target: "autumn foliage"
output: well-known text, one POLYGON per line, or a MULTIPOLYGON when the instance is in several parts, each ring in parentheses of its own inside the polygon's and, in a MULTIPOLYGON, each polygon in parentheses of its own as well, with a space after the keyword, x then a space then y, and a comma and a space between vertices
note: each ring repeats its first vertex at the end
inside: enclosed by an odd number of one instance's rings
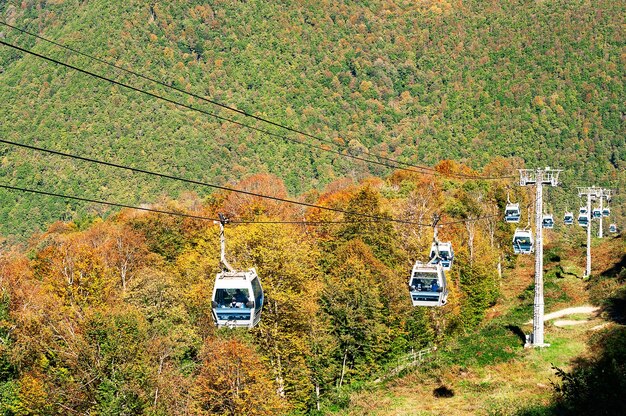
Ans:
MULTIPOLYGON (((166 209, 210 215, 227 211, 232 218, 250 221, 295 220, 323 221, 323 224, 288 224, 256 223, 226 226, 228 259, 237 268, 256 267, 264 287, 265 301, 261 323, 253 330, 216 330, 211 317, 211 297, 214 275, 219 269, 219 228, 209 221, 127 211, 108 219, 96 219, 87 227, 71 222, 57 222, 21 250, 5 251, 0 258, 0 404, 11 414, 66 414, 70 411, 82 413, 182 415, 187 414, 301 414, 335 401, 337 389, 381 374, 392 360, 410 350, 441 342, 454 333, 477 325, 498 296, 497 264, 507 259, 510 228, 497 220, 443 225, 440 238, 453 243, 457 255, 454 269, 449 274, 450 304, 436 312, 411 306, 406 287, 408 271, 415 260, 426 260, 432 237, 432 214, 441 213, 443 222, 487 215, 503 204, 503 183, 457 180, 439 176, 396 173, 386 180, 334 183, 324 192, 302 196, 309 202, 347 212, 298 207, 250 196, 239 196, 225 191, 214 194, 204 202, 188 193, 183 200, 164 202, 166 209)), ((288 195, 280 179, 266 175, 255 175, 236 186, 255 192, 297 200, 288 195)), ((470 172, 461 166, 449 163, 446 172, 470 172)))

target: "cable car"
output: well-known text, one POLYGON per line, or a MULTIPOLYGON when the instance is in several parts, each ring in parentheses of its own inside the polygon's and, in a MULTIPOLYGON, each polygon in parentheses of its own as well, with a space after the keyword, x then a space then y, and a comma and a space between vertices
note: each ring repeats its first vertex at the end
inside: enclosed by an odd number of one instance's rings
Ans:
POLYGON ((585 207, 581 207, 579 211, 578 222, 579 226, 586 228, 588 226, 589 222, 589 216, 585 207))
POLYGON ((515 254, 528 254, 532 253, 533 249, 533 239, 532 234, 530 230, 522 229, 517 228, 515 232, 513 238, 513 248, 515 254))
POLYGON ((519 223, 521 215, 520 206, 519 208, 519 203, 508 203, 505 208, 505 221, 508 223, 519 223))
POLYGON ((542 220, 542 226, 543 228, 552 229, 554 226, 554 222, 553 215, 551 214, 544 214, 542 220))
POLYGON ((601 212, 600 208, 594 208, 592 211, 593 218, 598 218, 602 217, 602 210, 601 212))
POLYGON ((444 271, 450 271, 454 258, 454 254, 451 242, 447 242, 443 243, 438 241, 432 243, 429 258, 430 259, 429 264, 435 264, 440 263, 444 271))
POLYGON ((609 232, 613 233, 617 233, 617 229, 616 224, 610 224, 609 227, 609 232))
POLYGON ((607 217, 610 216, 610 209, 611 208, 607 207, 602 210, 602 215, 603 217, 607 217))
POLYGON ((214 318, 218 327, 243 327, 252 328, 258 324, 260 320, 263 303, 263 291, 256 270, 253 268, 248 271, 223 271, 217 274, 213 292, 212 303, 214 318))
POLYGON ((238 327, 252 328, 259 323, 264 300, 263 290, 256 271, 253 267, 247 271, 240 271, 234 270, 225 258, 225 247, 224 224, 229 222, 223 215, 219 214, 221 252, 220 260, 224 269, 217 274, 212 295, 212 307, 213 317, 218 328, 225 327, 233 328, 238 327))
POLYGON ((572 225, 574 221, 573 214, 572 212, 566 212, 564 216, 564 224, 567 225, 572 225))
POLYGON ((585 228, 588 226, 589 222, 589 218, 588 214, 584 213, 586 214, 580 214, 578 218, 578 222, 579 226, 585 228))
POLYGON ((417 260, 413 267, 409 281, 409 288, 413 306, 422 306, 433 307, 446 305, 448 292, 444 270, 440 263, 435 264, 429 263, 425 264, 417 260))

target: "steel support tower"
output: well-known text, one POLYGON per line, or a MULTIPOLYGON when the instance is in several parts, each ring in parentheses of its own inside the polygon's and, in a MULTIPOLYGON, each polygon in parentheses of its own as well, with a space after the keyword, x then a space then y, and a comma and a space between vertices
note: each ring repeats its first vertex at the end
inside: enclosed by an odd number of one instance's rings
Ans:
MULTIPOLYGON (((602 202, 605 198, 609 202, 612 191, 609 189, 605 189, 594 186, 592 187, 578 187, 578 193, 579 197, 586 197, 587 201, 587 212, 588 217, 587 234, 586 257, 586 266, 584 278, 588 278, 591 274, 591 229, 593 217, 592 201, 600 200, 600 209, 602 213, 603 206, 602 202)), ((602 239, 603 233, 603 217, 602 214, 599 218, 599 226, 598 237, 602 239)))
MULTIPOLYGON (((599 207, 602 214, 604 208, 603 201, 606 200, 608 204, 609 201, 610 203, 612 190, 608 189, 602 189, 601 191, 601 195, 599 199, 600 205, 599 207)), ((599 223, 598 238, 603 238, 603 221, 604 215, 599 216, 599 223)))
POLYGON ((549 344, 544 343, 544 322, 543 318, 544 314, 543 277, 543 241, 542 237, 543 197, 543 185, 558 186, 558 176, 561 170, 557 170, 547 167, 544 169, 538 169, 534 170, 524 169, 519 170, 520 174, 520 186, 535 185, 536 189, 535 210, 535 281, 534 302, 533 325, 533 331, 526 343, 525 347, 547 347, 549 344))

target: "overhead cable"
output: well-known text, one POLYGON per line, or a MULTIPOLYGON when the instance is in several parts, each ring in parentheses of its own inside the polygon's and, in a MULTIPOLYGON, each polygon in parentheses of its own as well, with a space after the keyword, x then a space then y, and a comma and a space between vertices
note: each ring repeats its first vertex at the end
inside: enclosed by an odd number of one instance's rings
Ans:
MULTIPOLYGON (((49 196, 86 202, 131 209, 161 214, 173 216, 177 216, 201 220, 219 222, 219 218, 214 218, 205 216, 183 213, 184 212, 169 211, 145 207, 94 199, 50 192, 39 190, 0 184, 0 188, 49 196)), ((276 221, 276 220, 262 221, 230 220, 229 223, 240 224, 294 224, 311 225, 334 224, 341 224, 359 222, 363 222, 362 220, 354 221, 276 221)))
POLYGON ((205 220, 218 221, 218 219, 195 215, 176 212, 143 207, 139 207, 125 204, 87 198, 61 194, 38 190, 12 186, 4 184, 0 184, 0 188, 17 191, 26 192, 49 196, 80 201, 124 208, 134 209, 162 214, 181 216, 191 218, 205 220))
POLYGON ((415 222, 391 218, 380 217, 378 216, 319 205, 283 198, 267 195, 260 194, 249 191, 213 184, 166 174, 114 163, 52 150, 43 148, 0 139, 0 143, 2 143, 47 153, 111 167, 123 169, 135 172, 159 177, 193 184, 231 192, 292 204, 336 212, 348 215, 353 215, 373 219, 379 221, 388 221, 406 224, 423 225, 415 222))
MULTIPOLYGON (((410 164, 392 159, 366 153, 379 158, 384 159, 396 164, 394 165, 353 155, 304 142, 232 119, 180 102, 104 76, 35 52, 0 40, 1 44, 34 56, 102 80, 170 103, 197 112, 246 128, 274 137, 315 149, 345 157, 394 169, 404 170, 429 175, 437 175, 467 179, 488 180, 498 180, 511 178, 514 176, 503 176, 499 177, 472 175, 457 173, 449 173, 441 172, 433 168, 410 164), (398 165, 409 166, 404 168, 398 165)), ((117 68, 168 87, 167 85, 151 78, 140 75, 120 67, 113 65, 117 68)), ((203 97, 172 87, 176 90, 212 104, 216 104, 203 97)), ((293 131, 318 139, 316 137, 293 129, 293 131)), ((244 112, 242 114, 259 119, 258 117, 244 112)), ((100 59, 81 53, 86 56, 101 61, 100 59)), ((332 141, 324 139, 334 145, 332 141)), ((219 103, 226 108, 231 108, 219 103)), ((260 120, 267 122, 264 118, 260 120)), ((104 61, 107 65, 111 64, 104 61)))
MULTIPOLYGON (((122 71, 145 80, 190 96, 200 100, 254 119, 297 134, 317 140, 320 142, 337 146, 338 144, 332 140, 315 135, 271 120, 236 108, 217 101, 210 98, 193 93, 150 77, 95 56, 86 53, 79 50, 10 24, 0 20, 0 24, 59 47, 122 71)), ((368 151, 366 154, 376 158, 401 165, 433 172, 433 174, 440 174, 445 175, 433 168, 425 166, 416 165, 372 153, 368 151)), ((462 177, 469 177, 476 178, 477 175, 453 174, 462 177)), ((485 179, 497 179, 493 177, 481 177, 485 179)), ((511 178, 514 176, 501 177, 504 178, 511 178)))
MULTIPOLYGON (((0 184, 0 188, 9 190, 42 195, 65 199, 68 199, 117 207, 156 213, 166 215, 183 217, 207 221, 213 221, 220 222, 219 218, 215 218, 204 216, 174 211, 169 211, 108 201, 62 194, 40 190, 14 186, 4 184, 0 184)), ((348 220, 334 221, 330 220, 318 221, 309 221, 305 220, 301 221, 265 220, 236 220, 230 219, 228 223, 239 224, 279 224, 314 225, 339 224, 345 224, 369 222, 390 222, 394 220, 390 218, 380 218, 382 219, 359 220, 348 220)), ((439 225, 444 225, 488 219, 495 216, 490 216, 480 217, 462 220, 440 223, 439 225)), ((430 226, 427 224, 411 223, 412 225, 430 226)))
POLYGON ((190 105, 139 88, 104 76, 60 61, 55 59, 20 47, 0 40, 0 44, 13 48, 20 51, 82 73, 111 83, 149 96, 175 105, 213 117, 222 121, 227 122, 287 141, 295 143, 311 148, 369 163, 371 163, 391 168, 412 171, 418 173, 429 174, 421 171, 394 166, 381 162, 367 159, 347 153, 343 153, 334 150, 304 142, 260 128, 243 123, 190 105))

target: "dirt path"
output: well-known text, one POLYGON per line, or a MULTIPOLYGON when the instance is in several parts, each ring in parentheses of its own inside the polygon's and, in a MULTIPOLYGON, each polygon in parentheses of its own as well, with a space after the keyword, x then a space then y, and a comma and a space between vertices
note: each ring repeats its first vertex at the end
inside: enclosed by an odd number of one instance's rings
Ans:
MULTIPOLYGON (((562 309, 558 311, 552 312, 544 315, 544 321, 558 318, 569 315, 576 314, 591 314, 597 312, 600 308, 595 306, 587 305, 582 305, 584 306, 573 307, 562 309)), ((526 323, 528 324, 532 324, 532 319, 526 323)))
POLYGON ((583 320, 554 320, 553 324, 558 327, 563 327, 575 325, 579 325, 587 323, 589 321, 583 320))

